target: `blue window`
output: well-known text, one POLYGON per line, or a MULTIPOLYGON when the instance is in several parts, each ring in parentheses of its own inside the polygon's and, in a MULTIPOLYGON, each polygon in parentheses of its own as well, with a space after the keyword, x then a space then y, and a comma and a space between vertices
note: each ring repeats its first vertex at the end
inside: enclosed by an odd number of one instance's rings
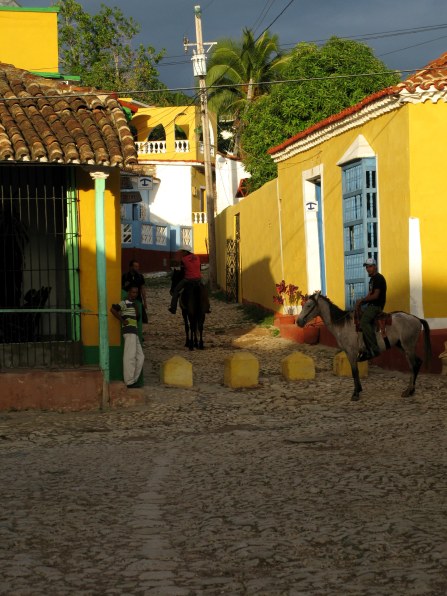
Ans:
POLYGON ((376 158, 367 158, 352 162, 342 167, 343 219, 345 282, 345 294, 346 308, 352 308, 358 298, 362 297, 367 293, 368 281, 363 263, 367 257, 378 259, 378 228, 377 205, 376 158))

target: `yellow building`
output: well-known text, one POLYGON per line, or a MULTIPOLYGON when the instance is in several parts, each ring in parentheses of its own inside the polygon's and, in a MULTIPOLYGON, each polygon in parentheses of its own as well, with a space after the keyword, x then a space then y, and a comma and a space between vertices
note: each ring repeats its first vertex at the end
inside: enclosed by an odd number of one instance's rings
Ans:
MULTIPOLYGON (((194 252, 205 261, 207 260, 207 230, 205 177, 204 164, 204 148, 200 112, 198 106, 142 107, 131 100, 121 99, 122 104, 136 110, 130 123, 134 130, 139 164, 151 167, 157 180, 157 184, 151 192, 149 200, 151 224, 160 225, 169 225, 170 240, 163 246, 150 247, 150 253, 144 251, 144 247, 136 245, 129 250, 144 266, 147 262, 146 270, 151 270, 153 264, 161 263, 160 257, 172 254, 182 245, 191 246, 194 252)), ((211 157, 213 171, 215 162, 215 149, 217 145, 217 127, 215 115, 210 114, 210 127, 211 157)))
POLYGON ((33 8, 7 5, 9 6, 0 5, 0 61, 36 73, 42 73, 46 76, 58 74, 58 34, 57 21, 59 8, 55 6, 44 8, 33 8))
POLYGON ((84 95, 78 87, 40 77, 0 63, 2 80, 1 99, 8 102, 8 110, 0 110, 0 189, 2 198, 0 210, 0 366, 2 377, 0 409, 15 408, 77 409, 94 408, 107 403, 108 381, 123 378, 120 324, 109 314, 110 306, 121 299, 120 172, 137 164, 137 157, 132 136, 118 102, 111 96, 84 95), (99 109, 102 115, 100 121, 93 116, 99 109))
POLYGON ((275 285, 282 279, 297 285, 306 293, 321 290, 340 306, 350 308, 358 297, 367 294, 367 277, 362 264, 369 255, 378 260, 380 270, 388 280, 387 310, 405 310, 429 321, 437 353, 444 350, 442 342, 447 336, 447 260, 443 257, 442 238, 447 215, 447 203, 444 198, 445 140, 447 129, 447 53, 404 82, 371 95, 358 104, 320 122, 269 151, 278 166, 278 178, 245 199, 241 204, 226 210, 218 219, 219 283, 224 287, 229 277, 227 263, 230 259, 227 240, 237 238, 238 265, 238 299, 258 303, 271 309, 275 285))

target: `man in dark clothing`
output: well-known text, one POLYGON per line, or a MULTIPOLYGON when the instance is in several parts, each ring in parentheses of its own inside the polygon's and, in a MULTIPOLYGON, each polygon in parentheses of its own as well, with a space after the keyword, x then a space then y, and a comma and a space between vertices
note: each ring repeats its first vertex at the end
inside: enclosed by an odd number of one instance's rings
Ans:
POLYGON ((376 260, 372 258, 367 258, 364 265, 370 278, 369 285, 369 292, 364 298, 360 299, 356 302, 356 309, 359 310, 362 303, 366 305, 361 315, 360 322, 360 327, 362 331, 366 350, 359 352, 358 361, 364 361, 378 356, 380 352, 377 342, 375 330, 375 320, 378 314, 383 311, 386 301, 386 297, 387 285, 384 276, 378 273, 376 260))
POLYGON ((131 260, 129 264, 129 271, 122 276, 122 290, 127 294, 130 287, 138 287, 138 293, 137 300, 139 301, 142 315, 142 322, 147 325, 148 322, 146 310, 147 309, 145 289, 144 291, 145 283, 144 276, 139 271, 139 262, 135 260, 131 260))

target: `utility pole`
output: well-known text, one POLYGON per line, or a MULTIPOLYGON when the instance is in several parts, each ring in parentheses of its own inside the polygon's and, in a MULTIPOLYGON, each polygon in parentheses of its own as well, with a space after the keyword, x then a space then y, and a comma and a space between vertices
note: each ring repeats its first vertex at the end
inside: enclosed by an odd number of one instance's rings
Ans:
POLYGON ((201 12, 201 7, 197 4, 194 8, 195 16, 196 40, 195 44, 189 43, 187 38, 184 38, 184 48, 186 53, 188 47, 194 46, 192 59, 194 76, 199 77, 202 134, 203 136, 206 199, 208 232, 209 270, 209 276, 210 288, 213 290, 217 289, 217 270, 216 247, 215 220, 215 201, 211 162, 211 148, 208 109, 208 102, 206 82, 206 55, 204 49, 204 45, 208 46, 208 51, 211 46, 216 44, 216 42, 209 42, 203 43, 202 33, 201 12))

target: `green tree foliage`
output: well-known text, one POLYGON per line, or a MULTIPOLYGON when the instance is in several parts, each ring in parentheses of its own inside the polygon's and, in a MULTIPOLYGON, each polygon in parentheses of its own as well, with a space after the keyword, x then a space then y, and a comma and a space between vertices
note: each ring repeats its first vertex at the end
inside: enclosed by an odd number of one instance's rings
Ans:
POLYGON ((59 28, 60 60, 63 71, 68 74, 80 76, 82 85, 91 86, 105 90, 134 90, 139 91, 157 89, 162 91, 154 93, 138 94, 138 100, 159 104, 176 104, 179 99, 170 94, 159 80, 156 66, 165 54, 164 50, 157 52, 153 47, 140 44, 136 49, 132 45, 132 41, 140 30, 140 25, 132 18, 126 18, 120 9, 102 4, 99 12, 95 15, 88 14, 76 0, 60 0, 59 28))
POLYGON ((297 45, 285 66, 283 74, 285 80, 299 79, 301 82, 280 83, 271 87, 270 93, 257 99, 242 116, 243 123, 242 134, 242 154, 245 166, 251 174, 250 189, 254 190, 275 177, 277 173, 276 165, 268 154, 267 150, 323 119, 357 103, 367 96, 388 86, 396 84, 399 80, 398 73, 390 73, 385 64, 375 57, 371 49, 363 43, 333 37, 322 47, 307 43, 297 45), (376 73, 370 76, 357 76, 365 73, 376 73))

